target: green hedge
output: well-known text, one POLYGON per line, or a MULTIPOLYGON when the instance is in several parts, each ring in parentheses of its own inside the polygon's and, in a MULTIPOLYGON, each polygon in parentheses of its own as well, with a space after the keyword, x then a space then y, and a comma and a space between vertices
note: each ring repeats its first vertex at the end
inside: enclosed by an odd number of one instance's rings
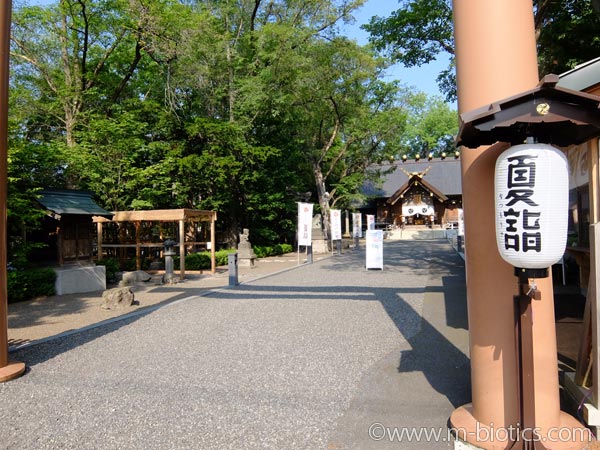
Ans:
MULTIPOLYGON (((204 252, 194 253, 186 255, 185 264, 186 270, 207 270, 211 269, 211 253, 207 251, 204 252)), ((228 250, 220 250, 215 253, 216 266, 228 265, 228 254, 236 251, 233 248, 228 250)), ((174 265, 176 270, 179 270, 180 264, 180 259, 177 255, 174 259, 174 265)))
POLYGON ((50 296, 55 294, 55 286, 56 274, 53 269, 47 268, 36 269, 14 270, 8 271, 7 283, 8 287, 8 301, 9 303, 27 300, 43 296, 50 296))
MULTIPOLYGON (((206 251, 204 252, 194 253, 186 255, 185 264, 186 270, 209 270, 211 266, 210 252, 206 251)), ((258 259, 270 256, 275 256, 287 253, 293 252, 293 247, 289 244, 278 244, 274 246, 258 246, 252 247, 258 259)), ((234 249, 215 251, 216 266, 223 266, 228 264, 228 255, 236 251, 234 249)), ((177 255, 174 260, 175 269, 179 270, 179 264, 180 260, 177 255)))
POLYGON ((289 244, 278 244, 274 246, 254 246, 253 249, 255 253, 258 258, 262 258, 272 256, 276 256, 284 254, 293 252, 293 247, 289 244))

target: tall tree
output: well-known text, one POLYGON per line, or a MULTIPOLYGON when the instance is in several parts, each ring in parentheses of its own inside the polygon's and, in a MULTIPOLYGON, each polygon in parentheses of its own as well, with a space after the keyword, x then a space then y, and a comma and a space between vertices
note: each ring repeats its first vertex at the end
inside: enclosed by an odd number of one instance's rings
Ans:
POLYGON ((401 142, 400 146, 402 154, 396 156, 419 157, 439 157, 446 153, 454 152, 455 145, 454 140, 458 130, 458 124, 456 118, 456 111, 450 108, 448 104, 440 97, 428 97, 422 93, 418 93, 412 96, 408 107, 409 111, 406 129, 400 138, 401 142))
POLYGON ((60 0, 57 4, 46 7, 25 7, 17 10, 13 21, 12 42, 13 70, 19 74, 18 81, 27 82, 39 98, 43 98, 48 116, 46 121, 60 128, 56 131, 63 132, 66 145, 70 147, 76 145, 75 132, 88 105, 102 103, 105 108, 120 97, 128 81, 134 74, 141 59, 142 44, 139 30, 144 24, 135 21, 127 12, 128 2, 124 0, 60 0))
MULTIPOLYGON (((421 66, 434 60, 443 54, 450 55, 450 66, 439 74, 438 79, 440 90, 448 100, 456 99, 456 83, 454 77, 454 51, 452 9, 451 0, 401 0, 399 9, 386 18, 375 17, 363 28, 371 33, 371 41, 375 48, 408 67, 421 66)), ((533 0, 540 72, 540 76, 550 73, 561 73, 600 54, 600 7, 595 12, 591 0, 568 0, 564 1, 544 0, 533 0)))
POLYGON ((338 37, 335 27, 365 0, 217 0, 180 2, 176 0, 60 0, 53 6, 20 8, 15 15, 12 88, 20 104, 15 117, 14 139, 28 143, 27 151, 57 150, 46 169, 56 171, 60 185, 92 189, 108 209, 183 207, 217 209, 227 226, 226 239, 233 243, 241 227, 253 226, 262 241, 277 240, 274 231, 289 233, 299 192, 314 191, 327 225, 329 206, 347 206, 357 195, 368 166, 399 153, 407 117, 407 95, 395 84, 380 81, 386 61, 351 41, 338 37))

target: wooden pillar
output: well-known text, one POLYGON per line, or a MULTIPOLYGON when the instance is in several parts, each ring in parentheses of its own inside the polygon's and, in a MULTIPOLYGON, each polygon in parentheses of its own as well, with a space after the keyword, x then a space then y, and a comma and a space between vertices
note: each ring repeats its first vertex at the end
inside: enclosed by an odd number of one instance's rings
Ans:
MULTIPOLYGON (((488 243, 495 242, 494 183, 495 160, 506 146, 498 144, 491 147, 461 150, 461 158, 465 236, 466 273, 470 340, 472 404, 456 409, 451 417, 452 426, 466 431, 465 440, 478 447, 489 449, 505 449, 511 447, 515 439, 504 432, 505 441, 490 433, 487 441, 476 430, 505 430, 519 426, 520 417, 519 383, 515 335, 514 296, 518 293, 517 280, 510 265, 503 261, 496 248, 488 243)), ((538 84, 537 60, 532 0, 453 0, 453 11, 455 35, 458 100, 459 112, 463 113, 533 88, 538 84)), ((552 428, 578 428, 578 422, 560 412, 552 281, 550 277, 536 280, 542 298, 533 302, 533 345, 536 426, 543 437, 552 428)), ((583 448, 577 442, 553 443, 553 448, 583 448)))
POLYGON ((8 109, 9 59, 11 14, 12 4, 11 0, 7 0, 0 3, 0 244, 0 293, 0 382, 4 382, 18 377, 24 373, 25 365, 20 362, 10 362, 8 356, 8 326, 7 273, 7 187, 8 109))
POLYGON ((141 247, 140 236, 141 222, 135 222, 134 224, 135 228, 136 244, 136 270, 141 270, 142 266, 141 261, 141 247))
POLYGON ((103 259, 103 223, 101 222, 97 222, 97 260, 99 260, 103 259))
POLYGON ((216 236, 215 228, 216 216, 216 212, 212 213, 210 222, 211 228, 211 232, 210 230, 211 236, 211 272, 212 274, 216 273, 216 249, 215 234, 216 236))
POLYGON ((181 219, 183 220, 179 220, 179 233, 180 265, 180 280, 183 280, 185 277, 185 219, 181 219))
POLYGON ((600 322, 599 313, 598 284, 600 280, 600 263, 598 260, 597 247, 600 243, 600 195, 599 191, 600 187, 600 172, 599 161, 600 155, 598 138, 588 143, 589 185, 590 227, 590 269, 589 284, 586 302, 586 308, 590 307, 591 325, 591 347, 592 353, 590 362, 592 365, 592 405, 599 409, 600 404, 600 357, 599 353, 600 339, 598 327, 600 322))
POLYGON ((59 266, 63 266, 64 264, 63 238, 63 229, 64 227, 59 224, 60 225, 56 228, 57 242, 58 262, 59 266))

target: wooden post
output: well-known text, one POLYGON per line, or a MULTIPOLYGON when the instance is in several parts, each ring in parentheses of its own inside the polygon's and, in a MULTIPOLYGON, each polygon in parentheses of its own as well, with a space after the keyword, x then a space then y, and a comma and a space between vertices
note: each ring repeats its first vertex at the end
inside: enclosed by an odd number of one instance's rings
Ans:
POLYGON ((12 4, 11 0, 6 0, 0 3, 0 244, 0 368, 0 382, 4 382, 18 377, 25 372, 25 364, 18 362, 10 362, 8 356, 8 329, 7 284, 7 253, 6 249, 7 235, 7 163, 8 131, 8 100, 10 29, 12 4))
POLYGON ((63 228, 60 224, 56 229, 57 243, 58 258, 58 262, 59 266, 63 266, 64 264, 63 238, 63 228))
POLYGON ((101 222, 97 222, 97 260, 99 260, 103 259, 103 223, 101 222))
POLYGON ((180 265, 180 280, 183 280, 185 277, 185 219, 181 219, 183 220, 179 220, 179 233, 180 265))
POLYGON ((597 259, 597 245, 600 244, 600 206, 599 183, 600 179, 599 154, 599 140, 597 138, 588 144, 589 182, 590 230, 590 269, 589 284, 586 302, 590 310, 591 326, 591 346, 592 354, 590 364, 592 364, 592 403, 594 407, 598 408, 600 404, 600 358, 598 349, 600 345, 599 326, 599 314, 598 283, 600 275, 600 264, 597 259))
POLYGON ((215 228, 216 216, 216 212, 213 212, 211 215, 210 225, 211 223, 211 232, 210 230, 211 236, 211 272, 212 274, 216 273, 216 249, 215 234, 216 236, 215 228))
MULTIPOLYGON (((519 436, 502 433, 503 439, 494 434, 494 430, 516 429, 521 418, 519 392, 519 369, 514 334, 514 311, 512 303, 518 287, 512 267, 502 260, 497 249, 488 244, 495 242, 494 173, 496 159, 507 145, 497 144, 491 147, 461 150, 461 160, 465 233, 465 246, 471 366, 472 404, 456 409, 451 417, 452 428, 464 430, 464 439, 476 446, 488 449, 509 449, 519 436), (489 432, 487 442, 476 432, 482 430, 489 432)), ((464 113, 533 88, 538 84, 538 73, 532 0, 452 0, 456 49, 457 84, 459 113, 464 113)), ((536 279, 541 296, 531 304, 531 315, 536 319, 532 330, 535 401, 535 421, 539 435, 544 437, 553 429, 568 428, 574 430, 581 426, 575 419, 560 412, 552 277, 536 279)), ((553 443, 558 448, 584 448, 581 442, 553 443)))
POLYGON ((136 245, 136 270, 141 270, 142 266, 141 261, 141 247, 140 236, 141 222, 135 222, 134 225, 135 229, 136 245))

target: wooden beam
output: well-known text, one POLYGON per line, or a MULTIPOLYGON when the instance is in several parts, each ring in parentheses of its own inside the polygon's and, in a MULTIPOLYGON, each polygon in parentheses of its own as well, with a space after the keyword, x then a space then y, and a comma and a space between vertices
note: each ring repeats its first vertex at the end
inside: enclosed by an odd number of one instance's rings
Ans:
POLYGON ((154 210, 132 211, 115 211, 112 220, 97 216, 93 217, 94 222, 121 222, 144 221, 177 222, 180 220, 189 220, 193 219, 208 222, 216 218, 216 212, 207 210, 178 209, 168 210, 154 210))

